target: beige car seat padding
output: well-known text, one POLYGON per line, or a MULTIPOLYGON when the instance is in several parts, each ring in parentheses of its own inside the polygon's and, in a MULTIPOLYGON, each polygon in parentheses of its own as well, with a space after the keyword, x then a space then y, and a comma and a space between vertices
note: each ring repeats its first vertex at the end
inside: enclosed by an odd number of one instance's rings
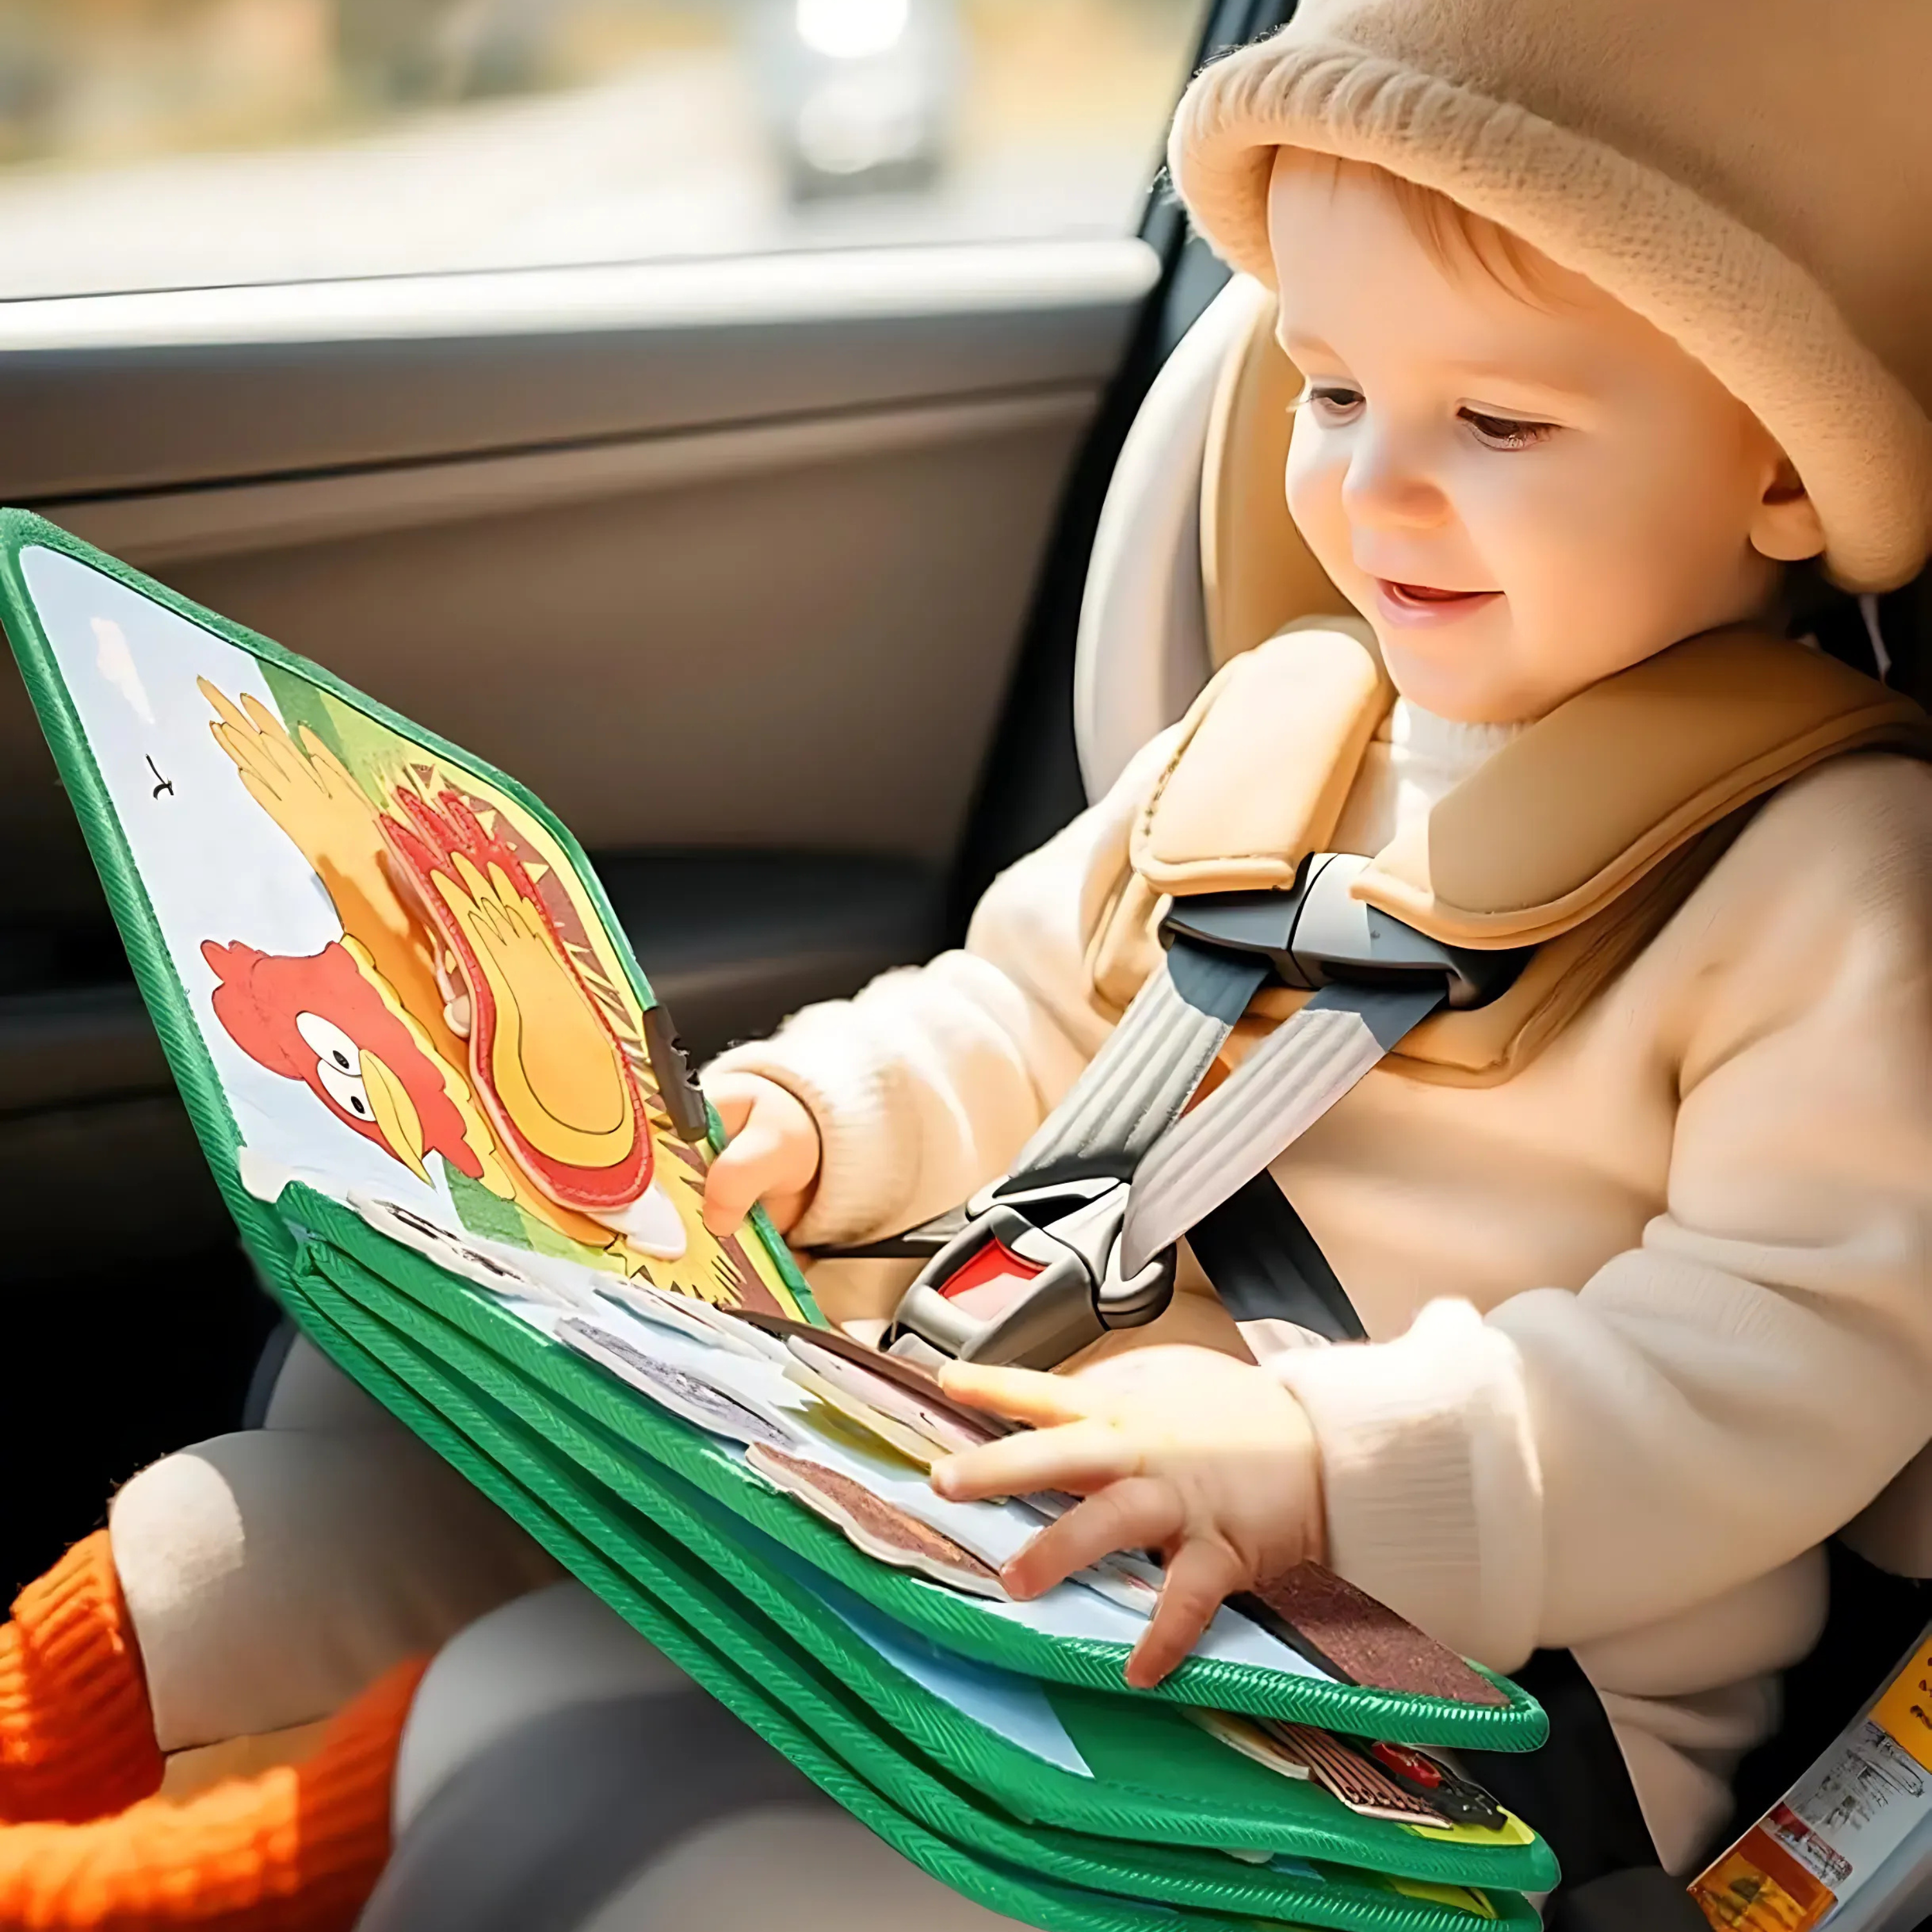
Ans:
MULTIPOLYGON (((1480 1086, 1505 1080, 1534 1057, 1614 975, 1656 936, 1722 854, 1750 815, 1739 813, 1681 848, 1595 917, 1537 948, 1516 980, 1501 996, 1479 1009, 1440 1011, 1407 1035, 1384 1063, 1393 1070, 1438 1084, 1480 1086)), ((1300 1006, 1307 994, 1273 987, 1258 995, 1226 1053, 1228 1064, 1234 1065, 1261 1034, 1300 1006)))
POLYGON ((1123 443, 1108 486, 1088 565, 1076 638, 1073 686, 1074 728, 1083 784, 1090 802, 1104 796, 1148 740, 1178 721, 1214 670, 1208 644, 1200 548, 1203 462, 1214 400, 1232 350, 1246 337, 1252 284, 1238 281, 1222 290, 1184 333, 1154 379, 1123 443))
MULTIPOLYGON (((1538 948, 1514 986, 1485 1008, 1437 1014, 1406 1038, 1388 1064, 1418 1078, 1476 1084, 1509 1077, 1663 928, 1770 790, 1828 757, 1870 748, 1932 756, 1925 715, 1911 701, 1808 647, 1745 629, 1693 638, 1587 690, 1512 740, 1440 802, 1414 834, 1379 854, 1353 890, 1406 922, 1449 944, 1538 948)), ((1157 922, 1169 895, 1288 888, 1307 855, 1326 848, 1366 745, 1394 697, 1360 620, 1306 618, 1221 671, 1190 711, 1130 834, 1129 866, 1089 946, 1086 964, 1097 1004, 1120 1011, 1158 959, 1157 922)), ((1306 996, 1275 988, 1257 998, 1248 1031, 1284 1018, 1306 996)))
POLYGON ((1211 408, 1203 468, 1201 502, 1201 557, 1209 653, 1217 668, 1277 634, 1292 620, 1311 615, 1352 614, 1351 606, 1318 565, 1288 513, 1285 472, 1292 426, 1290 405, 1302 381, 1276 338, 1277 298, 1258 282, 1241 277, 1227 298, 1243 301, 1250 313, 1224 364, 1211 408))
POLYGON ((1595 916, 1645 873, 1689 840, 1827 757, 1872 747, 1932 752, 1924 716, 1915 704, 1816 650, 1742 628, 1696 637, 1585 690, 1504 746, 1440 802, 1427 820, 1380 855, 1354 887, 1356 895, 1442 941, 1480 947, 1539 944, 1595 916))
POLYGON ((1331 838, 1370 740, 1395 696, 1373 650, 1369 627, 1359 618, 1303 617, 1260 649, 1239 656, 1216 676, 1184 718, 1174 751, 1130 834, 1130 859, 1135 871, 1161 893, 1268 889, 1290 885, 1302 860, 1331 838))
MULTIPOLYGON (((1442 942, 1485 948, 1540 944, 1592 920, 1645 873, 1700 833, 1826 757, 1874 746, 1927 752, 1927 722, 1916 704, 1820 652, 1754 630, 1731 629, 1692 638, 1584 690, 1504 746, 1379 856, 1354 886, 1355 895, 1442 942)), ((1223 670, 1196 703, 1132 834, 1133 868, 1158 892, 1183 893, 1287 888, 1309 853, 1324 849, 1365 746, 1392 696, 1356 620, 1307 620, 1223 670)))

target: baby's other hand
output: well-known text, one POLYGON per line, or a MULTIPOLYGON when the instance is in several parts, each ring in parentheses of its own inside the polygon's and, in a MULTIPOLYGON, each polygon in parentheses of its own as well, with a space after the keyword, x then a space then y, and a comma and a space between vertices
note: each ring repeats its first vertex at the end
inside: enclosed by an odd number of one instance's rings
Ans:
POLYGON ((947 1364, 940 1378, 948 1395, 1036 1426, 939 1462, 932 1479, 940 1494, 958 1499, 1061 1490, 1087 1498, 1036 1537, 1004 1569, 1002 1579, 1016 1596, 1035 1596, 1112 1551, 1153 1548, 1164 1557, 1167 1576, 1157 1608, 1128 1663, 1126 1681, 1138 1688, 1156 1685, 1187 1656, 1226 1598, 1323 1552, 1318 1457, 1311 1426, 1295 1397, 1262 1369, 1204 1347, 1161 1346, 1127 1352, 1070 1376, 960 1362, 947 1364))
POLYGON ((705 1094, 722 1120, 729 1142, 706 1174, 702 1214, 706 1227, 719 1238, 736 1232, 754 1204, 761 1202, 779 1232, 788 1232, 802 1216, 818 1178, 821 1155, 819 1132, 811 1113, 793 1094, 776 1082, 757 1074, 726 1071, 704 1081, 705 1094))

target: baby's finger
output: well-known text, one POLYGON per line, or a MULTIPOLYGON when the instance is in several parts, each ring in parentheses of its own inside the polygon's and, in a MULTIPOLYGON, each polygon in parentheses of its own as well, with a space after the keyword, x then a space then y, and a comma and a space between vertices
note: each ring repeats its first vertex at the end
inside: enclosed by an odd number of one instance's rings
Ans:
POLYGON ((740 1089, 722 1084, 705 1088, 706 1097, 718 1118, 726 1140, 734 1138, 742 1128, 753 1108, 753 1096, 740 1089))
POLYGON ((1091 1406, 1070 1379, 1035 1370, 951 1360, 940 1371, 940 1387, 950 1397, 1040 1427, 1079 1420, 1090 1413, 1091 1406))
POLYGON ((767 1188, 783 1184, 778 1171, 779 1136, 760 1123, 754 1110, 748 1107, 742 1127, 709 1168, 706 1178, 701 1218, 711 1233, 721 1238, 735 1231, 767 1188))
POLYGON ((1168 1562, 1159 1603, 1148 1626, 1130 1658, 1124 1676, 1130 1687, 1146 1689, 1157 1686, 1186 1658, 1209 1625, 1224 1599, 1246 1582, 1239 1558, 1227 1545, 1214 1541, 1191 1541, 1184 1544, 1168 1562))
POLYGON ((1118 1550, 1136 1550, 1165 1544, 1180 1532, 1183 1522, 1182 1504, 1172 1485, 1156 1478, 1130 1478, 1112 1484, 1063 1516, 1032 1540, 1002 1570, 1002 1581, 1015 1596, 1032 1598, 1118 1550))
POLYGON ((1125 1438, 1105 1424, 1078 1420, 1059 1426, 1016 1433, 982 1447, 945 1457, 935 1465, 931 1481, 938 1494, 957 1501, 1024 1494, 1044 1490, 1090 1490, 1136 1473, 1136 1451, 1125 1438))

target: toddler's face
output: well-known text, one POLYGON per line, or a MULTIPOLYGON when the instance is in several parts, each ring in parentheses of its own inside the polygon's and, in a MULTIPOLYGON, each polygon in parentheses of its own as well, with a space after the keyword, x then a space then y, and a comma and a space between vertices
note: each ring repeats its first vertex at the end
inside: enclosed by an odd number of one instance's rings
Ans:
POLYGON ((1306 381, 1294 428, 1286 480, 1291 512, 1321 564, 1376 630, 1393 681, 1425 710, 1466 722, 1534 718, 1588 685, 1698 631, 1762 614, 1776 595, 1778 560, 1815 554, 1822 546, 1815 518, 1775 444, 1751 414, 1670 338, 1582 279, 1535 256, 1533 286, 1519 292, 1454 246, 1439 260, 1382 178, 1365 170, 1313 168, 1289 160, 1275 168, 1269 211, 1285 347, 1306 381))

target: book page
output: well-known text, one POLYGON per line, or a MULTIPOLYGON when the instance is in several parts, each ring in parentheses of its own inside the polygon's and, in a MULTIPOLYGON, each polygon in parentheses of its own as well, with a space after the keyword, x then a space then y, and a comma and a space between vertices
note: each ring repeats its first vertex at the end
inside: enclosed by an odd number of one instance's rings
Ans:
POLYGON ((339 1197, 355 1186, 511 1247, 551 1256, 725 1305, 800 1313, 778 1267, 754 1238, 715 1239, 698 1214, 706 1154, 672 1135, 643 1044, 642 1010, 616 938, 566 852, 518 801, 290 668, 256 657, 86 564, 44 545, 24 550, 21 568, 138 872, 160 938, 240 1132, 250 1191, 272 1194, 291 1177, 339 1197))

